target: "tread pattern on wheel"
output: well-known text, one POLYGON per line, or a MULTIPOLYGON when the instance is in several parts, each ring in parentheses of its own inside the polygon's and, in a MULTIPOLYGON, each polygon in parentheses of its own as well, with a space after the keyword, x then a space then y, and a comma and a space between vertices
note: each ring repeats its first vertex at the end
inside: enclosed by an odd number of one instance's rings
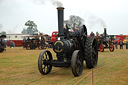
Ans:
MULTIPOLYGON (((92 37, 87 37, 87 39, 86 39, 85 48, 84 48, 84 55, 85 57, 84 57, 86 62, 87 68, 90 68, 91 69, 91 68, 94 68, 97 65, 97 61, 95 65, 93 65, 93 63, 92 63, 92 45, 95 38, 92 37)), ((98 51, 97 51, 97 54, 98 54, 98 51)), ((99 59, 97 58, 97 59, 99 59)), ((98 49, 97 49, 98 50, 98 49)), ((98 56, 97 56, 98 57, 98 56)))

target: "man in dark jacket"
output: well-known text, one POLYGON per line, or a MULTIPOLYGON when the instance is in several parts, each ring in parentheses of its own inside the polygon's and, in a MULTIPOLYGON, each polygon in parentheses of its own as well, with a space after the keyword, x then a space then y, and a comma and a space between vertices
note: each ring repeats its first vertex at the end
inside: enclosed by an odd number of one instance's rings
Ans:
POLYGON ((120 43, 120 49, 123 49, 123 41, 121 39, 119 45, 120 43))
POLYGON ((94 37, 95 35, 93 32, 93 30, 90 35, 90 37, 94 37))

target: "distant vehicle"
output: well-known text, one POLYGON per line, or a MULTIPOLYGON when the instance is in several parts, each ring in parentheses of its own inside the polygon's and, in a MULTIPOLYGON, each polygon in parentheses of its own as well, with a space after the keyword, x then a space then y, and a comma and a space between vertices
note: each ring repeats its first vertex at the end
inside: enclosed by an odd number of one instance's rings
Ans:
POLYGON ((114 50, 114 46, 111 38, 108 37, 106 32, 106 28, 104 28, 104 35, 102 35, 98 37, 97 37, 99 49, 97 49, 101 52, 103 52, 105 51, 103 50, 108 48, 110 51, 111 52, 115 51, 114 50))
POLYGON ((5 49, 6 47, 6 43, 4 41, 4 37, 5 39, 6 35, 0 35, 0 53, 1 53, 7 49, 5 49))
POLYGON ((43 35, 35 35, 31 36, 25 36, 23 42, 24 40, 23 47, 24 48, 26 48, 28 50, 32 49, 36 49, 37 48, 41 50, 42 49, 46 49, 46 42, 45 44, 46 41, 43 35))
POLYGON ((11 41, 15 43, 15 46, 23 46, 23 40, 24 36, 28 36, 30 34, 9 34, 5 35, 8 37, 6 37, 7 41, 7 46, 10 46, 10 44, 9 44, 11 41))
POLYGON ((118 38, 122 40, 123 41, 126 37, 126 35, 116 35, 116 38, 118 38))

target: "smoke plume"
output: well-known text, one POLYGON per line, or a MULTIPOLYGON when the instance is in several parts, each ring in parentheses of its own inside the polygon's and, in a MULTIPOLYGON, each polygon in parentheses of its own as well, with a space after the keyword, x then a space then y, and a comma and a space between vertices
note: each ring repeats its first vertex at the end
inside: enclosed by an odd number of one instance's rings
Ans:
POLYGON ((88 19, 90 29, 92 29, 97 25, 99 25, 103 28, 107 27, 106 26, 105 21, 104 21, 100 18, 98 18, 98 17, 94 15, 90 15, 88 19))
POLYGON ((52 5, 56 6, 57 7, 62 7, 63 5, 60 1, 56 0, 34 0, 34 2, 38 3, 45 4, 46 1, 48 1, 52 3, 52 5))
POLYGON ((19 30, 20 26, 19 25, 15 25, 15 26, 8 30, 7 33, 12 34, 18 33, 16 32, 19 30))

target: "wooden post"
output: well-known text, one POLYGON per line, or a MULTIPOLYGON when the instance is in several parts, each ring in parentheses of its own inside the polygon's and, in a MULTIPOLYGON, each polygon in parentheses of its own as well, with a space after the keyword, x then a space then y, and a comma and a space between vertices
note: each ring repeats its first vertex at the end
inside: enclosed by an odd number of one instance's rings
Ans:
POLYGON ((94 85, 93 74, 93 68, 92 71, 92 85, 94 85))

